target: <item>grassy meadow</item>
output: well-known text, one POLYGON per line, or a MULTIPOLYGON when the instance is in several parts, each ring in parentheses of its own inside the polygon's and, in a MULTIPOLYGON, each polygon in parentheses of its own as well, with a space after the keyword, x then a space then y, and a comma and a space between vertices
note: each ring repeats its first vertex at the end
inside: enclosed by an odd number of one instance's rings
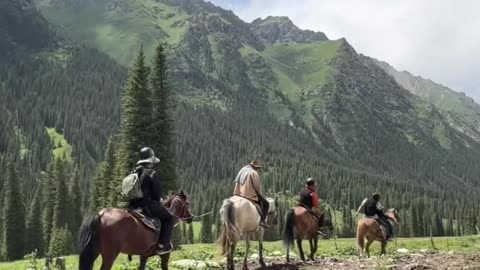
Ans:
MULTIPOLYGON (((437 252, 441 251, 445 252, 452 251, 456 253, 475 253, 480 252, 480 237, 476 236, 462 237, 420 238, 400 238, 388 245, 388 252, 389 256, 400 256, 403 254, 398 252, 399 249, 407 249, 409 253, 432 252, 437 252)), ((201 261, 221 262, 222 259, 216 246, 212 244, 194 244, 192 245, 183 245, 181 249, 173 252, 170 261, 173 266, 175 261, 186 259, 201 261)), ((356 256, 356 248, 354 239, 331 239, 329 240, 320 240, 317 257, 323 256, 327 257, 344 258, 356 256)), ((284 255, 284 251, 281 241, 275 242, 267 242, 265 245, 265 252, 266 256, 276 257, 284 255)), ((24 270, 29 268, 30 261, 26 260, 13 262, 3 263, 0 264, 0 270, 24 270)), ((122 255, 117 260, 113 269, 118 270, 136 269, 138 258, 134 258, 133 262, 129 263, 126 256, 122 255)), ((65 256, 67 270, 77 269, 78 265, 77 256, 65 256)), ((152 258, 149 263, 149 269, 159 269, 158 258, 152 258)), ((236 253, 238 257, 245 255, 245 248, 242 242, 239 246, 236 253)), ((372 256, 378 255, 379 251, 379 243, 375 242, 372 246, 372 256)), ((257 251, 257 246, 254 242, 249 255, 254 255, 257 251)), ((41 270, 45 263, 44 259, 39 259, 37 263, 41 270)), ((95 269, 99 269, 102 260, 98 258, 95 269)), ((171 267, 171 269, 176 270, 182 268, 171 267)), ((305 251, 308 247, 304 241, 305 251)), ((298 253, 295 248, 294 253, 298 253)))

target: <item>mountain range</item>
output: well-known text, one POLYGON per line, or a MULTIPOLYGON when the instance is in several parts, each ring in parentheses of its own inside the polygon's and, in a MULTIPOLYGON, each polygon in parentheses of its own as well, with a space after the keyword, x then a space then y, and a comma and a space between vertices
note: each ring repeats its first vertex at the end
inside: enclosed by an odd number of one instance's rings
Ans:
POLYGON ((73 148, 72 157, 82 168, 86 184, 92 176, 94 166, 102 159, 108 137, 114 134, 119 122, 120 92, 130 66, 142 43, 148 57, 159 42, 166 42, 170 80, 175 88, 176 152, 181 184, 196 196, 194 204, 209 200, 217 203, 230 192, 232 180, 237 170, 250 159, 260 159, 265 163, 264 186, 268 192, 290 195, 298 190, 307 176, 319 177, 322 198, 334 205, 352 208, 375 189, 386 193, 387 203, 396 204, 405 211, 418 202, 426 207, 421 210, 438 209, 440 217, 453 218, 466 208, 479 212, 480 170, 480 106, 469 97, 429 80, 396 70, 387 63, 357 53, 346 39, 330 40, 325 33, 299 29, 288 17, 269 17, 246 23, 232 13, 203 0, 8 0, 0 5, 0 61, 3 65, 1 96, 7 106, 1 121, 11 128, 0 133, 0 152, 18 157, 26 163, 36 159, 42 160, 31 173, 45 169, 48 160, 46 152, 58 146, 49 144, 46 128, 56 128, 73 148))

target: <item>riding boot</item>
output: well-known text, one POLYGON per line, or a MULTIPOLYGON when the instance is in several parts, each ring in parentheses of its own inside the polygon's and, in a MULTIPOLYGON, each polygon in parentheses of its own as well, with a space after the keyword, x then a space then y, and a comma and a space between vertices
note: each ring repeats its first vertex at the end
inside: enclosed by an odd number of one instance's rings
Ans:
POLYGON ((266 220, 266 216, 268 215, 269 205, 268 201, 261 197, 260 200, 261 212, 262 212, 261 216, 260 225, 261 226, 265 228, 269 228, 271 226, 267 224, 265 220, 266 220))

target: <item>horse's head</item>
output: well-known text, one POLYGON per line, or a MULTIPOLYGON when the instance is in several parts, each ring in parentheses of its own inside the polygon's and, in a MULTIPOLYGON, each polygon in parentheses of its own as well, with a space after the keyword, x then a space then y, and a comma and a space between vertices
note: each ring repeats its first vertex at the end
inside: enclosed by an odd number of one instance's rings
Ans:
POLYGON ((398 216, 398 211, 394 208, 390 208, 392 209, 388 209, 385 213, 385 215, 389 217, 394 223, 396 223, 400 222, 401 219, 399 215, 398 216))
POLYGON ((271 198, 267 198, 267 200, 269 204, 269 210, 267 216, 267 224, 272 225, 277 225, 278 223, 278 209, 279 207, 278 198, 273 199, 271 198))
POLYGON ((167 207, 171 214, 178 218, 182 220, 184 220, 188 223, 191 223, 193 219, 193 215, 191 214, 190 207, 190 203, 187 196, 184 192, 183 189, 182 191, 178 193, 172 192, 171 194, 163 204, 167 207))
POLYGON ((334 230, 334 228, 330 211, 325 211, 321 214, 320 219, 321 223, 321 227, 325 227, 326 228, 331 232, 335 231, 334 230))

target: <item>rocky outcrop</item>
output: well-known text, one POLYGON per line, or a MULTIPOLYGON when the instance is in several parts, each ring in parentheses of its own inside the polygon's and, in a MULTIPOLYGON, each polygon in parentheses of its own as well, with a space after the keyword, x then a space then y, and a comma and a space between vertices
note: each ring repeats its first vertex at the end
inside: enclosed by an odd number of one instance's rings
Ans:
POLYGON ((303 30, 294 25, 292 21, 287 17, 274 17, 270 16, 265 19, 258 19, 254 20, 251 24, 251 28, 255 35, 259 38, 266 43, 287 43, 291 42, 298 43, 308 43, 320 41, 328 40, 327 36, 321 32, 316 32, 309 30, 303 30))

